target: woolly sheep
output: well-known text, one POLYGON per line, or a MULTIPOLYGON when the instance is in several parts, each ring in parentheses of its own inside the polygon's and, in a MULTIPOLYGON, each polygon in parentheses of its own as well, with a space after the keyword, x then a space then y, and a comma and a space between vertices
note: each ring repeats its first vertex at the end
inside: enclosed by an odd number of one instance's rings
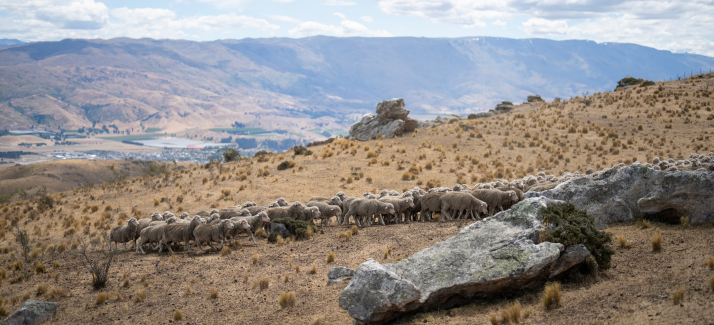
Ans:
POLYGON ((477 215, 481 213, 487 214, 487 204, 482 201, 477 199, 467 192, 457 191, 459 192, 454 192, 446 193, 441 196, 441 214, 452 220, 449 211, 454 211, 454 216, 456 216, 456 212, 465 211, 466 215, 471 215, 474 220, 474 214, 477 215))
POLYGON ((239 218, 233 218, 230 220, 237 219, 241 219, 246 220, 251 227, 253 233, 265 225, 269 225, 271 221, 266 212, 263 211, 254 216, 243 217, 239 218))
POLYGON ((227 239, 230 240, 237 237, 239 233, 243 232, 249 234, 255 246, 256 243, 250 225, 245 219, 237 218, 228 219, 232 222, 234 227, 227 235, 227 239))
POLYGON ((220 219, 228 219, 239 216, 246 216, 250 215, 250 212, 246 209, 244 209, 240 206, 236 206, 234 207, 227 207, 220 210, 219 213, 220 219))
MULTIPOLYGON (((319 218, 322 220, 322 225, 323 227, 326 223, 329 227, 329 219, 334 216, 338 218, 342 215, 342 210, 339 206, 330 204, 325 202, 313 201, 306 202, 306 206, 311 207, 316 207, 320 210, 320 214, 319 218)), ((332 198, 340 199, 336 196, 332 198)))
POLYGON ((299 213, 296 219, 301 221, 312 222, 314 218, 315 219, 320 217, 320 211, 318 207, 306 207, 304 210, 299 213))
POLYGON ((354 216, 355 223, 358 227, 362 227, 358 221, 359 217, 367 218, 368 223, 374 215, 378 215, 380 220, 381 225, 385 225, 381 215, 384 214, 395 214, 394 206, 392 204, 373 199, 356 199, 349 205, 349 210, 345 216, 344 221, 348 222, 350 216, 354 216))
POLYGON ((140 249, 142 254, 146 254, 142 247, 147 244, 158 243, 163 237, 163 233, 165 226, 176 223, 177 218, 173 217, 165 221, 156 221, 152 222, 153 225, 150 224, 150 226, 142 230, 140 234, 141 241, 137 245, 137 253, 140 249))
POLYGON ((282 198, 280 198, 275 202, 277 202, 279 206, 288 206, 289 204, 286 199, 281 197, 282 198))
POLYGON ((118 250, 118 243, 124 243, 124 251, 126 251, 126 242, 132 241, 135 247, 136 245, 136 241, 135 237, 136 231, 138 227, 138 221, 133 217, 128 220, 126 225, 116 226, 111 229, 109 239, 110 237, 110 252, 112 249, 111 243, 115 243, 115 249, 118 250))
POLYGON ((338 196, 333 196, 332 198, 320 197, 315 197, 311 198, 308 202, 322 202, 331 205, 339 206, 341 209, 343 205, 342 199, 338 196))
POLYGON ((233 223, 229 220, 223 220, 217 224, 203 224, 199 225, 195 228, 193 233, 194 235, 195 241, 202 253, 206 253, 201 246, 204 244, 208 244, 211 248, 216 249, 212 244, 214 242, 219 242, 220 247, 216 250, 221 250, 226 236, 234 227, 233 223))
POLYGON ((244 208, 253 207, 251 206, 256 206, 257 204, 255 202, 251 201, 246 201, 243 205, 244 208))
POLYGON ((169 244, 170 243, 184 243, 184 251, 190 251, 190 241, 193 237, 193 231, 199 224, 205 224, 205 222, 200 216, 192 219, 189 223, 181 223, 166 225, 162 234, 162 238, 159 242, 159 254, 162 250, 164 244, 172 254, 173 252, 169 244))
POLYGON ((441 203, 442 205, 441 196, 446 193, 436 191, 428 193, 421 197, 420 202, 421 207, 420 212, 420 218, 422 222, 427 221, 426 219, 431 217, 431 214, 437 212, 441 213, 441 203))
POLYGON ((157 212, 156 212, 151 215, 151 218, 143 218, 138 220, 138 224, 134 237, 134 245, 133 249, 136 249, 136 240, 140 238, 140 232, 144 229, 149 226, 151 222, 156 221, 163 221, 163 217, 157 212))
POLYGON ((476 198, 484 202, 488 205, 488 215, 491 216, 496 212, 496 207, 503 211, 503 205, 512 203, 518 201, 518 196, 515 191, 510 190, 505 192, 498 190, 473 190, 469 192, 476 198))
MULTIPOLYGON (((400 197, 387 196, 379 199, 379 201, 392 204, 394 208, 395 212, 392 214, 395 219, 395 223, 399 223, 403 222, 402 219, 402 214, 408 210, 406 209, 414 208, 413 198, 409 197, 404 198, 400 197)), ((404 222, 409 222, 406 217, 404 222)))

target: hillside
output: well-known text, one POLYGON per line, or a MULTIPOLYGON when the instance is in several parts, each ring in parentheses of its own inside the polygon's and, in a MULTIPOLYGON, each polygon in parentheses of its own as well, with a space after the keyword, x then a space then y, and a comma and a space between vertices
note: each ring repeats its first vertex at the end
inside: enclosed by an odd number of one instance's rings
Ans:
MULTIPOLYGON (((105 322, 136 323, 174 322, 175 310, 181 310, 183 321, 306 324, 321 316, 329 324, 349 324, 349 315, 336 304, 344 283, 326 287, 326 274, 332 266, 341 265, 353 268, 371 257, 383 264, 411 254, 453 235, 471 221, 438 223, 430 222, 366 227, 346 242, 337 238, 347 227, 326 227, 312 239, 272 245, 259 236, 255 246, 248 237, 240 237, 229 254, 187 252, 138 254, 133 252, 119 254, 111 268, 108 289, 91 290, 90 279, 80 260, 64 250, 79 246, 79 236, 92 243, 92 249, 106 248, 101 235, 130 216, 148 217, 152 211, 191 212, 231 206, 250 200, 264 205, 281 197, 304 202, 314 196, 328 196, 340 191, 356 197, 367 191, 451 186, 456 182, 469 184, 534 175, 605 169, 619 163, 651 161, 655 158, 686 158, 691 153, 706 154, 714 150, 710 137, 714 122, 712 113, 714 78, 707 76, 601 93, 565 101, 521 105, 511 112, 484 119, 464 120, 422 129, 402 137, 361 142, 342 139, 309 148, 314 154, 293 156, 292 151, 210 166, 167 166, 166 173, 52 195, 57 202, 53 208, 40 211, 36 200, 3 204, 0 221, 7 225, 14 219, 33 236, 39 263, 47 269, 24 280, 17 281, 32 264, 13 269, 21 250, 7 231, 0 244, 8 275, 0 288, 4 308, 11 311, 27 298, 58 301, 60 307, 52 323, 105 322), (282 309, 276 304, 282 291, 295 291, 297 307, 282 309), (65 294, 36 296, 38 284, 61 289, 65 294), (296 164, 282 171, 276 168, 286 160, 296 164), (265 278, 271 285, 261 291, 256 283, 265 278), (96 304, 99 294, 109 294, 108 302, 96 304), (336 254, 335 264, 324 262, 329 252, 336 254), (210 299, 211 287, 217 291, 217 299, 210 299)), ((490 315, 518 299, 530 314, 522 324, 572 324, 633 323, 637 324, 712 323, 712 292, 708 284, 714 273, 702 264, 713 255, 711 225, 678 226, 654 222, 646 229, 637 224, 609 225, 604 231, 627 238, 632 248, 616 248, 611 269, 594 276, 563 282, 563 307, 549 312, 540 305, 541 287, 448 310, 439 310, 401 318, 398 324, 487 324, 490 315), (662 228, 663 247, 660 253, 652 253, 650 239, 656 228, 662 228), (671 296, 681 285, 686 295, 681 305, 673 305, 671 296)))
POLYGON ((528 94, 538 93, 545 98, 568 97, 609 90, 626 74, 652 80, 661 80, 713 66, 714 59, 698 55, 678 54, 630 44, 598 43, 587 41, 554 41, 542 39, 519 40, 483 37, 452 39, 406 38, 337 38, 320 36, 300 39, 251 39, 202 42, 145 39, 75 40, 30 43, 0 49, 0 129, 15 129, 38 125, 75 130, 79 128, 115 124, 121 131, 159 128, 169 133, 189 131, 188 136, 228 137, 228 133, 208 131, 212 128, 230 128, 236 121, 248 128, 277 129, 288 132, 272 137, 312 140, 343 131, 360 115, 373 110, 376 102, 402 96, 413 114, 468 113, 491 108, 503 99, 521 103, 528 94))

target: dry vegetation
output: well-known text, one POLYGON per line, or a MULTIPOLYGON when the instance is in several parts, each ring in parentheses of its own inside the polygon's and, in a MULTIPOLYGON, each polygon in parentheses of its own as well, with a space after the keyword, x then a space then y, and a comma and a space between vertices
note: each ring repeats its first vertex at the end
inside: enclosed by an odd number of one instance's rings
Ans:
MULTIPOLYGON (((554 102, 523 105, 506 114, 486 119, 464 120, 425 129, 404 137, 360 142, 342 139, 309 148, 313 155, 271 154, 258 158, 210 166, 178 165, 155 173, 0 205, 0 279, 0 313, 11 311, 27 298, 58 301, 60 306, 53 324, 120 322, 141 324, 196 319, 212 323, 301 324, 349 324, 349 314, 338 307, 339 294, 346 284, 326 286, 326 276, 331 266, 341 265, 354 268, 370 257, 384 263, 401 259, 457 233, 463 223, 413 223, 356 229, 337 227, 324 228, 311 239, 268 244, 263 234, 256 236, 257 246, 244 236, 221 252, 204 255, 183 253, 138 255, 132 251, 115 256, 106 288, 93 290, 91 277, 72 252, 81 247, 80 236, 96 251, 108 248, 104 237, 110 228, 132 217, 147 217, 153 211, 197 211, 236 205, 249 200, 265 204, 281 197, 304 202, 313 196, 330 196, 339 191, 358 196, 367 191, 443 186, 514 178, 543 172, 557 175, 569 171, 606 168, 613 165, 713 151, 712 79, 690 79, 554 102), (31 237, 26 259, 10 228, 14 222, 31 237), (278 170, 278 165, 288 160, 296 166, 278 170)), ((713 323, 714 293, 714 230, 711 225, 668 225, 642 220, 628 225, 613 225, 605 229, 617 239, 611 269, 594 276, 567 278, 560 283, 560 303, 544 286, 443 311, 435 311, 404 317, 397 323, 480 324, 491 322, 532 324, 673 323, 713 323)))

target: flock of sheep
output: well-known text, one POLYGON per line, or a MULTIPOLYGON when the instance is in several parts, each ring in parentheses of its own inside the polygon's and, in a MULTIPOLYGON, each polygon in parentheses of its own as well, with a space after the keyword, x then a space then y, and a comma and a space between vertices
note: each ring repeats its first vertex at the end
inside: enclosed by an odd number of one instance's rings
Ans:
POLYGON ((271 221, 286 218, 310 222, 321 221, 322 226, 329 226, 330 218, 335 217, 340 225, 349 225, 351 219, 358 227, 371 226, 374 221, 384 225, 391 223, 408 223, 414 221, 424 222, 434 220, 434 213, 440 213, 441 221, 470 217, 474 219, 482 215, 493 215, 497 209, 502 210, 523 199, 524 194, 521 189, 514 187, 503 187, 495 188, 489 185, 473 189, 459 183, 452 188, 434 188, 427 192, 417 187, 402 193, 384 190, 379 194, 367 192, 361 197, 350 197, 341 191, 331 198, 323 197, 313 197, 305 204, 298 202, 288 203, 283 197, 265 207, 250 201, 241 206, 229 207, 197 212, 192 218, 187 211, 177 217, 169 211, 163 213, 155 212, 148 218, 138 219, 132 218, 128 220, 127 224, 113 227, 110 232, 110 249, 118 249, 118 244, 123 242, 125 251, 128 242, 133 242, 136 252, 146 253, 145 249, 157 250, 161 253, 165 248, 173 253, 172 245, 182 245, 184 250, 188 252, 193 245, 198 246, 202 253, 207 253, 202 246, 207 245, 216 250, 222 250, 224 242, 232 240, 242 233, 248 234, 255 245, 254 236, 262 227, 267 234, 271 231, 271 221))

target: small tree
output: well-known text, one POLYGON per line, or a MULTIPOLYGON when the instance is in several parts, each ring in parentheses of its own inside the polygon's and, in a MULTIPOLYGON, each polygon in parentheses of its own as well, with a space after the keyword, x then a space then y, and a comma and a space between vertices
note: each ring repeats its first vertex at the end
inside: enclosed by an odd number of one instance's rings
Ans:
POLYGON ((106 283, 108 279, 108 274, 111 264, 116 254, 117 253, 110 250, 109 253, 102 251, 98 254, 104 255, 100 258, 94 257, 93 258, 87 250, 88 247, 84 239, 80 237, 81 243, 81 250, 76 251, 84 258, 81 259, 82 263, 88 270, 92 276, 92 285, 94 289, 100 289, 106 286, 106 283))
POLYGON ((224 158, 224 162, 230 162, 235 160, 240 157, 240 155, 239 151, 234 148, 226 147, 217 150, 217 152, 222 152, 222 154, 224 158))
POLYGON ((21 245, 23 257, 26 264, 30 262, 31 240, 26 230, 21 230, 18 223, 14 224, 16 231, 12 233, 15 237, 17 242, 21 245))

